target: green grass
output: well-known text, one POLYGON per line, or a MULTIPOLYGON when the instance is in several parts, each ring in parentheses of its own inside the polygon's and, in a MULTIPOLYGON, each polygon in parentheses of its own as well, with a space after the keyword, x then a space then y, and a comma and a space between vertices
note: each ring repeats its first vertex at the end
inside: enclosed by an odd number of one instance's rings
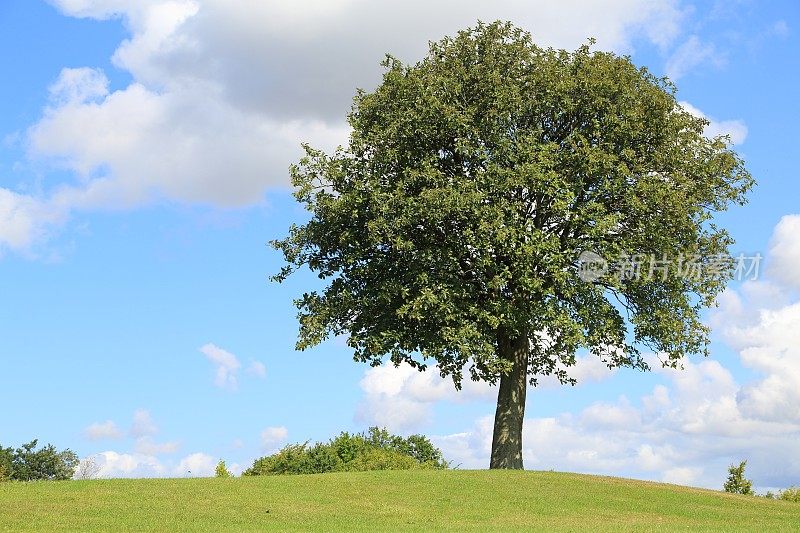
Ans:
POLYGON ((800 531, 800 504, 626 479, 546 472, 492 471, 383 471, 371 472, 222 479, 161 479, 107 480, 0 484, 0 531, 41 531, 64 530, 97 531, 144 530, 180 531, 341 530, 415 530, 498 531, 521 530, 573 531, 577 530, 664 531, 686 530, 745 531, 800 531))

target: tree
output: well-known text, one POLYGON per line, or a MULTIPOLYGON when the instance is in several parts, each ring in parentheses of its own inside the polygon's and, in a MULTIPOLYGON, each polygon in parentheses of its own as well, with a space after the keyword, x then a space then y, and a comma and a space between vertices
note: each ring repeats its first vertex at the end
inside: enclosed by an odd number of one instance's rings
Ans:
POLYGON ((800 488, 794 487, 790 487, 780 492, 779 499, 786 501, 796 502, 800 502, 800 488))
POLYGON ((742 461, 739 465, 730 465, 729 470, 729 475, 724 485, 724 491, 730 493, 749 495, 753 495, 752 485, 752 481, 744 477, 744 473, 746 465, 746 461, 742 461))
POLYGON ((68 480, 72 478, 79 461, 77 454, 68 449, 59 452, 51 443, 37 450, 38 439, 35 439, 14 450, 11 462, 11 479, 22 481, 45 480, 68 480))
POLYGON ((14 448, 5 448, 0 445, 0 482, 11 480, 13 472, 12 469, 14 448))
POLYGON ((707 122, 684 111, 676 101, 674 84, 632 64, 629 58, 581 47, 572 52, 537 47, 529 34, 505 22, 478 25, 430 45, 428 56, 410 67, 387 55, 382 83, 374 92, 357 91, 348 120, 352 130, 348 144, 329 154, 305 145, 306 156, 290 169, 296 198, 311 213, 308 223, 292 226, 286 239, 273 241, 288 263, 273 279, 280 282, 304 266, 327 282, 323 290, 307 292, 296 302, 300 327, 297 349, 312 347, 332 335, 346 335, 355 360, 380 365, 386 359, 424 370, 432 360, 459 389, 463 376, 499 385, 490 467, 522 468, 522 431, 527 385, 548 374, 574 385, 569 372, 579 349, 586 349, 609 365, 648 369, 643 350, 657 352, 665 366, 678 367, 686 354, 707 354, 708 332, 698 316, 730 279, 727 256, 732 239, 710 219, 733 203, 743 204, 753 180, 724 137, 709 139, 702 134, 707 122), (586 254, 613 265, 641 256, 669 262, 663 276, 619 275, 619 268, 586 276, 586 254), (680 273, 688 258, 699 265, 691 277, 680 273))
POLYGON ((86 480, 95 479, 101 471, 102 467, 97 461, 96 457, 92 456, 88 456, 80 461, 74 473, 74 478, 78 480, 86 480))
POLYGON ((232 477, 231 472, 227 469, 226 464, 224 460, 220 460, 217 465, 215 469, 215 477, 220 478, 227 478, 232 477))

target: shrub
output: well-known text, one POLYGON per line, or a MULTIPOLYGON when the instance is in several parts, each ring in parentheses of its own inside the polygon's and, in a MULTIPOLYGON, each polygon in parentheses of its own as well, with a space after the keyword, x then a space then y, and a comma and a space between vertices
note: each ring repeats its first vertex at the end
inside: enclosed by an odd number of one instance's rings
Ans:
POLYGON ((800 503, 800 488, 795 487, 791 487, 780 492, 779 499, 786 501, 796 502, 800 503))
POLYGON ((226 464, 224 460, 220 460, 217 465, 215 469, 215 477, 220 478, 227 478, 232 477, 232 473, 227 469, 226 464))
POLYGON ((344 462, 335 449, 331 446, 323 444, 317 444, 308 451, 308 470, 315 473, 321 473, 339 471, 343 469, 344 462))
POLYGON ((275 454, 257 459, 251 468, 242 473, 244 475, 294 474, 314 473, 307 448, 307 444, 291 444, 286 446, 275 454))
POLYGON ((346 464, 346 470, 351 471, 397 470, 405 470, 425 468, 429 468, 426 464, 421 463, 412 457, 390 449, 380 448, 369 448, 346 464))
POLYGON ((274 454, 256 460, 250 469, 245 470, 244 475, 309 474, 342 471, 357 471, 399 469, 441 469, 449 467, 441 453, 427 438, 421 435, 413 435, 407 438, 390 434, 387 430, 371 427, 366 433, 358 434, 341 433, 326 443, 317 443, 310 447, 308 443, 300 444, 290 444, 274 454))
POLYGON ((738 466, 732 464, 729 468, 729 474, 728 478, 724 484, 724 488, 725 492, 747 495, 753 495, 752 486, 752 481, 745 478, 744 476, 744 472, 746 465, 746 461, 742 461, 738 466))

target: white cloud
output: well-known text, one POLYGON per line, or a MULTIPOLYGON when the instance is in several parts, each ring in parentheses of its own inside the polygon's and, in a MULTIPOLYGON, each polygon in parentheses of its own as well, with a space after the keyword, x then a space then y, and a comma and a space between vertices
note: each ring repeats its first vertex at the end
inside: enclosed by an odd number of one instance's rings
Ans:
POLYGON ((123 434, 113 421, 107 420, 108 421, 92 423, 84 431, 86 437, 91 440, 114 439, 122 438, 123 434))
POLYGON ((724 58, 716 49, 712 44, 701 41, 696 35, 692 35, 680 46, 674 51, 667 61, 665 68, 666 74, 672 81, 676 81, 691 70, 701 65, 708 64, 718 67, 724 64, 724 58))
MULTIPOLYGON (((432 409, 435 402, 446 401, 454 402, 495 399, 497 390, 485 382, 478 382, 471 380, 467 371, 462 374, 462 390, 456 390, 450 378, 442 378, 434 365, 422 373, 406 364, 395 367, 391 362, 366 370, 360 384, 364 395, 357 409, 356 418, 359 422, 381 426, 396 431, 417 430, 432 421, 432 409)), ((581 384, 605 379, 615 373, 594 356, 581 356, 576 358, 576 364, 568 369, 569 374, 581 384)), ((539 379, 538 389, 560 386, 558 380, 552 376, 546 376, 539 379)))
POLYGON ((800 214, 791 214, 781 218, 774 231, 771 240, 769 254, 769 274, 779 281, 796 290, 800 290, 800 214))
MULTIPOLYGON (((176 441, 156 442, 153 437, 159 430, 148 411, 139 408, 134 414, 129 434, 133 441, 133 452, 124 452, 109 450, 90 456, 99 468, 97 476, 102 478, 117 477, 135 478, 143 477, 188 476, 205 476, 212 475, 216 461, 209 455, 202 453, 194 453, 184 457, 177 461, 173 460, 162 461, 158 456, 173 454, 179 450, 181 444, 176 441)), ((92 424, 86 428, 85 433, 92 440, 112 438, 119 439, 124 435, 111 420, 105 422, 92 424)))
POLYGON ((433 403, 444 400, 467 399, 479 397, 489 397, 492 393, 492 389, 488 384, 471 381, 468 376, 463 380, 461 393, 455 391, 452 381, 440 377, 435 367, 421 373, 405 363, 397 367, 390 363, 366 370, 360 385, 365 394, 358 407, 356 417, 358 421, 383 427, 396 431, 404 431, 418 428, 431 420, 431 408, 433 403))
POLYGON ((684 110, 698 118, 704 118, 710 122, 704 129, 704 135, 710 138, 722 135, 728 135, 732 144, 737 145, 742 144, 745 140, 748 133, 748 129, 745 123, 740 120, 730 120, 718 121, 708 116, 688 102, 683 101, 678 103, 684 110))
POLYGON ((178 476, 195 477, 210 477, 214 475, 216 465, 218 461, 213 457, 207 454, 198 452, 189 455, 183 458, 173 470, 173 473, 178 476))
MULTIPOLYGON (((767 261, 771 266, 768 276, 725 291, 718 300, 721 305, 709 320, 713 333, 738 353, 741 366, 752 372, 738 379, 717 360, 685 361, 683 370, 665 369, 653 364, 654 372, 664 380, 649 393, 633 401, 624 396, 613 402, 595 402, 575 414, 567 412, 553 417, 526 419, 524 431, 524 459, 527 468, 564 470, 617 475, 720 488, 729 464, 747 458, 749 474, 761 488, 795 485, 800 477, 800 464, 795 447, 800 437, 800 325, 800 303, 797 299, 796 280, 792 275, 795 215, 784 217, 775 229, 767 261)), ((469 467, 486 467, 490 452, 493 417, 485 415, 469 430, 432 439, 444 450, 446 458, 469 467)))
POLYGON ((285 443, 288 437, 288 429, 282 426, 275 426, 271 427, 267 427, 263 429, 260 435, 262 448, 266 451, 270 452, 275 450, 285 443))
POLYGON ((238 371, 241 365, 237 357, 231 353, 210 343, 200 347, 200 350, 207 358, 211 362, 216 366, 215 378, 214 382, 217 387, 224 388, 235 389, 238 383, 237 378, 238 371))
POLYGON ((248 367, 248 372, 254 376, 262 379, 266 377, 266 366, 262 362, 253 360, 250 363, 248 367))
POLYGON ((151 437, 145 436, 136 439, 134 446, 136 453, 149 456, 154 456, 173 453, 177 451, 180 447, 179 443, 175 441, 160 443, 156 443, 151 437))
POLYGON ((690 486, 696 484, 703 471, 703 468, 693 467, 678 467, 667 469, 664 473, 662 480, 667 483, 671 483, 681 485, 688 485, 690 486))
POLYGON ((102 101, 109 93, 109 83, 102 71, 86 67, 80 68, 63 68, 56 82, 49 87, 51 101, 57 105, 66 105, 102 101))
POLYGON ((120 453, 113 451, 105 451, 94 456, 100 468, 97 477, 104 478, 112 478, 161 477, 166 474, 166 469, 157 458, 139 454, 134 454, 120 453))
POLYGON ((744 413, 757 418, 779 422, 800 423, 800 327, 800 301, 778 310, 762 310, 758 325, 743 330, 739 336, 745 346, 740 352, 742 364, 757 371, 763 378, 745 385, 738 394, 737 401, 744 413))
POLYGON ((6 248, 18 252, 31 252, 33 245, 47 236, 51 232, 53 227, 62 223, 66 217, 66 213, 57 206, 51 205, 33 196, 18 193, 8 189, 0 187, 0 253, 6 248))
POLYGON ((783 38, 787 37, 790 33, 789 27, 785 20, 779 20, 774 23, 770 29, 770 33, 775 36, 783 38))
POLYGON ((236 109, 224 101, 214 87, 192 84, 177 92, 156 92, 137 83, 108 95, 100 103, 73 101, 48 109, 43 119, 29 131, 32 155, 51 157, 80 176, 80 183, 57 190, 53 200, 56 204, 85 209, 130 208, 165 198, 186 203, 200 203, 231 207, 259 203, 267 187, 287 185, 289 162, 299 156, 300 142, 313 139, 327 147, 345 139, 345 130, 339 126, 331 128, 318 121, 294 121, 280 122, 236 109))
POLYGON ((130 431, 131 436, 136 437, 141 437, 153 435, 158 432, 158 428, 155 424, 148 410, 140 409, 134 412, 133 421, 130 431))
POLYGON ((348 129, 343 119, 357 87, 372 88, 381 76, 380 61, 387 51, 411 62, 425 54, 427 42, 484 20, 509 19, 532 31, 539 44, 574 48, 593 35, 601 48, 629 52, 635 39, 645 39, 665 49, 677 37, 684 14, 675 0, 615 0, 601 4, 578 1, 521 3, 515 0, 424 2, 420 0, 376 2, 357 0, 254 3, 248 0, 50 0, 66 16, 99 19, 120 18, 131 35, 120 43, 112 58, 114 65, 133 78, 128 86, 113 88, 103 72, 91 66, 64 69, 50 88, 51 99, 42 116, 27 132, 28 156, 73 171, 75 178, 32 198, 0 188, 0 246, 23 252, 34 242, 43 240, 75 210, 128 209, 164 200, 235 208, 261 203, 268 188, 288 186, 288 166, 301 155, 301 141, 329 150, 346 140, 348 129))
POLYGON ((217 460, 208 454, 198 452, 186 456, 172 466, 164 463, 154 456, 140 453, 121 453, 114 451, 105 451, 93 456, 100 468, 97 477, 104 478, 134 478, 167 477, 173 476, 180 477, 208 477, 213 476, 217 460))
MULTIPOLYGON (((716 361, 706 360, 698 363, 687 363, 684 371, 657 369, 669 386, 659 385, 635 404, 623 396, 616 402, 598 402, 590 405, 577 414, 565 413, 552 417, 526 419, 523 434, 523 453, 526 468, 616 475, 719 488, 725 478, 727 463, 748 457, 750 472, 763 486, 789 486, 800 474, 800 463, 791 454, 791 445, 800 435, 800 425, 750 417, 736 404, 739 387, 729 372, 716 361)), ((473 428, 460 433, 431 438, 443 450, 447 459, 468 468, 486 468, 489 459, 493 418, 490 414, 477 420, 473 428)))
POLYGON ((420 0, 375 2, 360 0, 328 2, 254 3, 247 0, 205 0, 194 2, 83 2, 78 7, 67 1, 55 1, 65 14, 106 18, 113 14, 125 16, 133 36, 114 53, 115 65, 132 73, 139 83, 172 89, 185 86, 190 80, 204 86, 210 83, 220 88, 222 97, 240 109, 256 111, 274 117, 340 119, 356 87, 367 87, 375 83, 380 73, 376 65, 388 51, 410 61, 418 59, 426 50, 428 40, 437 39, 480 21, 511 20, 531 31, 540 44, 572 48, 584 43, 589 35, 597 38, 599 48, 630 51, 633 38, 641 37, 666 47, 677 37, 684 14, 674 1, 615 0, 598 4, 571 0, 555 3, 542 1, 525 3, 503 0, 488 4, 479 0, 426 2, 420 0))

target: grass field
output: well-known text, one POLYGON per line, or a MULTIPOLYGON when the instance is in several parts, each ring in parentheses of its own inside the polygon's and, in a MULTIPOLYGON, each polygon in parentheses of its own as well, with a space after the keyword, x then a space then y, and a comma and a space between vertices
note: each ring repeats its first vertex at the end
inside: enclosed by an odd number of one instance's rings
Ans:
POLYGON ((608 530, 800 531, 800 504, 626 479, 546 472, 494 471, 385 471, 375 472, 223 479, 162 479, 106 480, 0 484, 0 531, 41 531, 64 530, 96 531, 153 530, 174 531, 345 530, 470 530, 474 531, 545 530, 551 531, 608 530))

